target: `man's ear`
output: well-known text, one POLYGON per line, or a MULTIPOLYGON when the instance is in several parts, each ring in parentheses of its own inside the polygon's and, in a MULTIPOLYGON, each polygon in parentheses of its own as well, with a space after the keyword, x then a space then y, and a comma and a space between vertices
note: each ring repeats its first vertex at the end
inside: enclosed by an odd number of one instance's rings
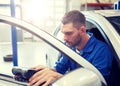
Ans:
POLYGON ((83 25, 79 28, 80 32, 85 33, 86 33, 86 29, 84 25, 83 25))

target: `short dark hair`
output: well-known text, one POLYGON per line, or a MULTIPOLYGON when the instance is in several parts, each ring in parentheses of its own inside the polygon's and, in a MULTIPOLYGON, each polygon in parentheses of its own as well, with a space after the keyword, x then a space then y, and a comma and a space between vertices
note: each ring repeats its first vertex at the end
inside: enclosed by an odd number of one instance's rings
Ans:
POLYGON ((63 17, 62 21, 63 25, 70 23, 73 23, 74 27, 76 27, 77 29, 78 25, 81 26, 79 25, 84 25, 85 27, 85 19, 86 21, 85 17, 80 11, 76 10, 71 10, 73 11, 70 11, 66 13, 65 14, 63 17))

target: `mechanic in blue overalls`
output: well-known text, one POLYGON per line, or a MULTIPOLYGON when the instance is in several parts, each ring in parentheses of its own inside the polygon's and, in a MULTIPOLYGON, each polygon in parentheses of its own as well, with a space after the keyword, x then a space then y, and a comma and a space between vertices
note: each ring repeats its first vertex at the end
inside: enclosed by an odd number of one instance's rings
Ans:
MULTIPOLYGON (((78 53, 84 58, 94 65, 101 73, 106 80, 109 78, 110 72, 112 65, 112 57, 111 52, 108 46, 103 42, 96 39, 92 33, 87 33, 86 31, 85 22, 86 20, 84 15, 80 12, 76 10, 72 10, 72 11, 67 12, 64 16, 62 20, 62 25, 63 23, 61 30, 64 35, 64 39, 67 45, 68 46, 72 48, 72 49, 78 53)), ((69 58, 65 55, 61 55, 63 56, 56 62, 56 65, 54 69, 49 68, 42 66, 37 66, 32 69, 39 70, 41 70, 40 71, 34 74, 29 80, 29 86, 33 86, 33 85, 37 86, 42 83, 45 82, 42 86, 47 86, 51 83, 64 75, 68 70, 70 71, 78 68, 79 66, 78 64, 69 58)))

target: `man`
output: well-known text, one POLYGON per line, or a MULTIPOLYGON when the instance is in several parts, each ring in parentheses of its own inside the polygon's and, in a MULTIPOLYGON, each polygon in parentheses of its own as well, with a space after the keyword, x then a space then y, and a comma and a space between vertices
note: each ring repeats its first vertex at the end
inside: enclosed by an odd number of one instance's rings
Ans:
MULTIPOLYGON (((62 21, 63 25, 61 29, 61 30, 64 35, 64 39, 66 43, 66 45, 70 47, 84 58, 94 65, 102 74, 106 80, 109 78, 110 71, 112 62, 112 57, 111 52, 108 46, 104 43, 98 40, 94 37, 92 33, 86 33, 85 22, 86 21, 84 15, 78 11, 76 10, 72 10, 74 11, 69 11, 69 12, 65 14, 62 21)), ((29 86, 37 86, 42 83, 44 84, 41 86, 47 86, 54 81, 61 77, 69 70, 73 70, 79 67, 79 65, 75 62, 67 57, 68 56, 62 55, 61 59, 57 62, 56 63, 55 69, 51 69, 46 67, 40 66, 34 67, 33 69, 37 70, 41 70, 35 74, 30 78, 29 82, 29 86)))

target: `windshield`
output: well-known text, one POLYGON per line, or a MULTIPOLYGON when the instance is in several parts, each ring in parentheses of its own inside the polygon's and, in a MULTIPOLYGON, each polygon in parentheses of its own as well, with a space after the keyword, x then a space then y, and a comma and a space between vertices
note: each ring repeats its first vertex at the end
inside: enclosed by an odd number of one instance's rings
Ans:
POLYGON ((115 16, 117 17, 108 17, 107 19, 113 26, 120 36, 120 16, 115 16))

